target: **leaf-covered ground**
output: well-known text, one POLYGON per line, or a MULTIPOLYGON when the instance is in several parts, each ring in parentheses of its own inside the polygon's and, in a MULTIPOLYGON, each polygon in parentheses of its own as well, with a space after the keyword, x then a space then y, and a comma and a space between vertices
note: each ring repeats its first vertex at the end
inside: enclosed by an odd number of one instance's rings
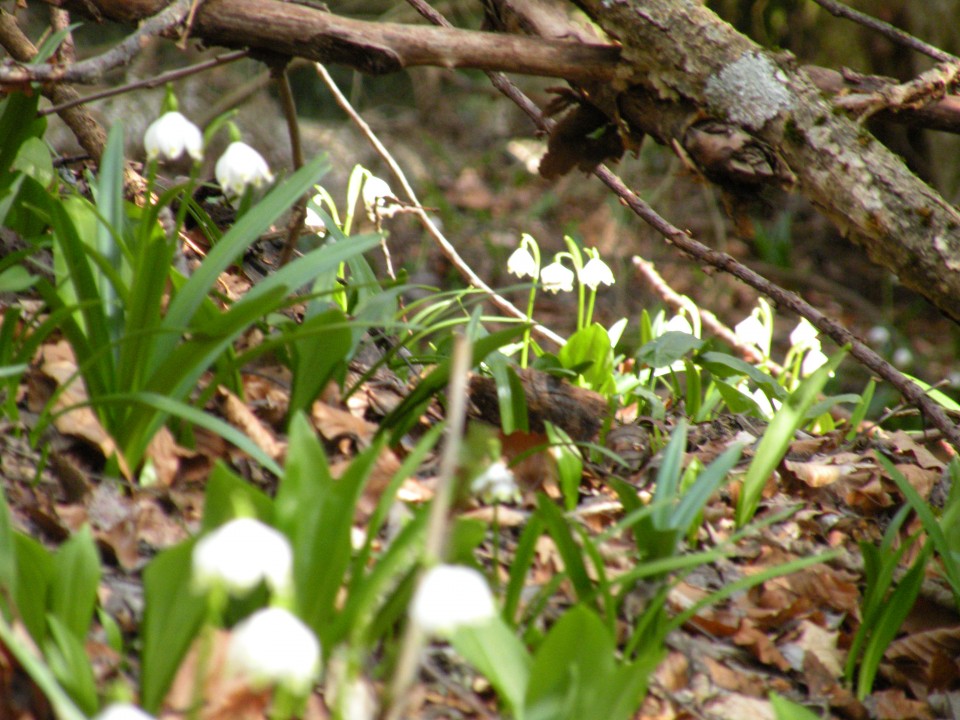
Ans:
MULTIPOLYGON (((823 436, 799 435, 766 487, 754 530, 733 541, 736 483, 729 483, 709 501, 693 548, 729 547, 724 559, 698 568, 670 590, 668 604, 674 614, 746 577, 770 572, 797 559, 824 554, 826 562, 769 580, 700 611, 668 638, 669 653, 654 675, 640 718, 771 718, 770 691, 824 710, 824 717, 892 719, 954 717, 958 703, 960 628, 951 592, 930 572, 900 632, 886 650, 874 690, 861 700, 843 675, 847 654, 860 621, 866 584, 862 544, 879 547, 891 519, 905 500, 877 457, 887 456, 921 496, 937 507, 945 501, 947 448, 909 433, 873 428, 846 440, 839 430, 823 436)), ((36 450, 26 440, 33 414, 3 428, 0 472, 16 525, 48 545, 57 545, 86 522, 92 527, 107 568, 100 590, 100 604, 132 635, 141 621, 143 602, 139 571, 156 553, 195 532, 202 513, 204 481, 215 461, 228 462, 269 491, 272 480, 220 439, 197 430, 195 448, 183 448, 164 430, 149 450, 156 479, 148 486, 98 474, 112 445, 89 409, 63 413, 36 450)), ((489 717, 498 715, 490 689, 443 645, 428 650, 410 708, 410 717, 489 717)), ((405 392, 402 382, 387 383, 381 375, 344 403, 328 398, 314 404, 311 418, 336 470, 370 442, 383 410, 405 392)), ((253 438, 270 455, 282 461, 286 446, 279 428, 287 400, 279 371, 266 365, 245 377, 246 400, 222 391, 209 408, 253 438)), ((491 577, 505 577, 518 534, 534 507, 537 491, 559 499, 552 459, 543 452, 523 462, 523 498, 496 511, 500 533, 488 537, 480 551, 491 577)), ((623 516, 621 505, 608 486, 614 468, 591 464, 584 471, 579 506, 570 514, 591 533, 600 533, 623 516)), ((755 418, 726 416, 692 429, 685 459, 708 463, 733 441, 756 442, 765 428, 755 418)), ((633 470, 616 472, 649 499, 660 456, 647 453, 656 429, 641 422, 622 425, 609 441, 613 449, 633 459, 633 470)), ((61 342, 44 345, 22 391, 22 406, 37 412, 49 399, 50 391, 76 372, 67 345, 61 342)), ((1 678, 4 716, 44 717, 43 702, 8 662, 1 678)), ((118 656, 95 639, 87 648, 103 686, 120 674, 136 674, 136 658, 118 656)), ((563 568, 563 560, 546 534, 539 542, 528 585, 539 588, 563 568)), ((431 498, 437 460, 431 457, 403 486, 399 497, 415 505, 431 498)), ((360 507, 372 508, 404 450, 384 449, 360 507)), ((609 578, 629 571, 627 537, 600 545, 609 578)), ((228 702, 230 688, 211 688, 208 697, 226 698, 204 711, 203 717, 225 717, 238 708, 228 702)), ((570 586, 563 584, 549 601, 556 611, 575 602, 570 586)), ((467 500, 457 512, 491 520, 492 509, 467 500)), ((622 608, 625 616, 642 611, 646 600, 642 586, 622 608)), ((170 699, 189 697, 189 661, 170 699)), ((912 515, 897 532, 898 545, 921 528, 912 515)), ((56 400, 65 408, 83 399, 74 385, 56 400)), ((541 438, 503 438, 506 449, 536 444, 541 438)), ((911 564, 919 548, 913 546, 901 560, 898 576, 911 564)), ((255 718, 264 709, 251 700, 242 711, 255 718)), ((316 697, 309 714, 324 718, 323 703, 316 697)), ((355 520, 362 529, 364 512, 355 520)))

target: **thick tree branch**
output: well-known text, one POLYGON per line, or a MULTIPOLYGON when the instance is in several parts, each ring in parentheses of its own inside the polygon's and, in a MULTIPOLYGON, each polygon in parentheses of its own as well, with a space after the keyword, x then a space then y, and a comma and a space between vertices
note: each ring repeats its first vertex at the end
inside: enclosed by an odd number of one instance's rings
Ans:
POLYGON ((903 162, 858 124, 839 114, 789 57, 773 57, 694 0, 665 0, 653 3, 576 0, 583 10, 623 45, 623 63, 614 89, 620 92, 607 110, 674 147, 682 147, 704 114, 756 139, 760 148, 772 152, 771 162, 783 162, 796 179, 796 188, 831 218, 840 231, 865 247, 872 259, 896 273, 904 285, 916 290, 956 321, 960 321, 960 212, 910 172, 903 162), (671 106, 674 120, 669 126, 649 122, 649 116, 661 116, 671 106))

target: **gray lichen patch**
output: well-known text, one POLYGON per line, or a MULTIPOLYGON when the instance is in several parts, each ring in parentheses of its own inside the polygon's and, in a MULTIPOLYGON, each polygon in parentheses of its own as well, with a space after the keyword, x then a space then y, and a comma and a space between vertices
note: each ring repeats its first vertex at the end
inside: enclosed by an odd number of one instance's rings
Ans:
POLYGON ((729 121, 756 130, 779 113, 791 109, 793 105, 793 97, 785 85, 785 77, 781 70, 766 57, 756 52, 743 53, 738 60, 726 66, 718 73, 710 77, 705 87, 705 96, 711 106, 725 114, 729 121))

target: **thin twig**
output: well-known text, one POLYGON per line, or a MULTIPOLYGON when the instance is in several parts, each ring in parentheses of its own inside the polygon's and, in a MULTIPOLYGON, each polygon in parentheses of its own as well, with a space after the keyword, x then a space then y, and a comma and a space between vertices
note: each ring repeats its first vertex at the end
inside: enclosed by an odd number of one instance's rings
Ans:
POLYGON ((148 78, 128 83, 98 92, 47 108, 38 111, 38 115, 42 116, 60 112, 75 106, 94 102, 142 88, 155 88, 172 81, 205 71, 214 67, 232 62, 249 56, 249 50, 239 50, 230 52, 196 64, 170 71, 148 78))
POLYGON ((940 62, 957 61, 957 57, 927 43, 885 22, 833 0, 813 0, 819 5, 835 16, 850 20, 878 33, 896 43, 926 55, 940 62))
MULTIPOLYGON (((408 199, 413 205, 412 211, 419 219, 422 225, 437 243, 446 257, 466 280, 469 284, 487 294, 493 304, 502 311, 518 319, 527 320, 526 314, 492 289, 471 269, 425 211, 399 165, 369 126, 356 111, 324 67, 317 62, 316 69, 340 106, 361 131, 390 169, 401 185, 408 199)), ((532 330, 541 336, 561 346, 566 342, 557 333, 537 323, 533 323, 532 330)))
MULTIPOLYGON (((453 498, 456 473, 459 462, 466 417, 468 390, 468 375, 471 364, 472 353, 470 341, 463 334, 455 334, 447 397, 449 401, 446 415, 445 444, 439 467, 436 490, 430 507, 422 560, 424 566, 429 567, 443 561, 448 530, 450 509, 453 498)), ((398 664, 392 680, 389 704, 383 716, 387 720, 398 720, 403 717, 408 691, 419 665, 419 656, 424 636, 417 622, 407 622, 402 640, 398 664)))
MULTIPOLYGON (((290 139, 293 169, 298 170, 303 166, 304 161, 300 131, 295 100, 285 66, 278 66, 271 70, 277 84, 290 139)), ((303 230, 308 196, 304 195, 296 201, 292 209, 287 229, 287 236, 279 261, 281 266, 286 265, 291 258, 297 242, 303 230)))

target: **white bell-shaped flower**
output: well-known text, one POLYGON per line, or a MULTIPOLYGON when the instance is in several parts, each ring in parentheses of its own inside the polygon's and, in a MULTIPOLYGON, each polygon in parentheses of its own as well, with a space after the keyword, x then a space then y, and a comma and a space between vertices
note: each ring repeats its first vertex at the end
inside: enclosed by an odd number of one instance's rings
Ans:
POLYGON ((273 183, 273 176, 267 163, 260 153, 245 143, 237 141, 230 144, 218 160, 215 166, 215 175, 218 182, 227 194, 233 196, 241 196, 248 186, 258 188, 265 184, 273 183))
POLYGON ((390 203, 395 201, 396 197, 387 182, 376 176, 369 175, 364 182, 361 192, 361 196, 368 216, 373 222, 378 217, 390 217, 396 213, 398 207, 389 207, 390 203))
POLYGON ((579 273, 579 279, 582 284, 594 291, 598 288, 600 284, 609 286, 614 284, 615 279, 609 266, 602 260, 598 257, 592 257, 583 267, 579 273))
POLYGON ((478 571, 465 566, 437 565, 425 573, 414 595, 410 609, 411 618, 427 633, 443 635, 450 634, 460 627, 481 624, 495 616, 496 610, 492 594, 486 581, 478 571))
POLYGON ((568 292, 572 291, 575 275, 573 271, 566 267, 559 261, 555 261, 542 269, 540 273, 540 278, 543 284, 543 288, 548 291, 555 294, 561 291, 568 292))
POLYGON ((820 342, 818 338, 818 330, 805 318, 801 318, 801 320, 791 333, 789 337, 791 346, 796 349, 820 349, 820 342))
POLYGON ((753 313, 746 318, 734 327, 734 332, 738 340, 745 345, 755 347, 765 358, 769 357, 770 349, 770 334, 763 322, 758 318, 757 314, 753 313))
POLYGON ((172 111, 166 113, 152 123, 147 129, 144 136, 144 146, 148 159, 153 160, 159 157, 169 160, 177 160, 185 151, 196 161, 200 161, 203 155, 202 150, 203 139, 200 129, 179 112, 172 111))
POLYGON ((487 469, 471 482, 471 491, 488 503, 498 503, 516 501, 519 496, 519 489, 512 471, 503 461, 495 461, 487 469))
POLYGON ((192 579, 195 588, 204 592, 222 586, 230 595, 239 596, 249 593, 263 580, 274 592, 285 594, 291 586, 293 557, 290 543, 283 534, 257 520, 250 518, 237 518, 223 525, 199 540, 194 547, 192 558, 192 579))
POLYGON ((279 686, 284 688, 298 696, 306 695, 316 680, 320 670, 321 654, 320 644, 313 632, 298 618, 287 610, 276 607, 269 607, 256 612, 235 626, 228 643, 226 664, 229 672, 245 677, 254 689, 279 686))
POLYGON ((519 278, 529 277, 536 278, 537 272, 537 264, 535 259, 525 246, 521 246, 514 251, 507 260, 507 271, 519 278))
POLYGON ((154 720, 153 717, 138 707, 128 703, 113 703, 105 708, 95 716, 94 720, 154 720))

